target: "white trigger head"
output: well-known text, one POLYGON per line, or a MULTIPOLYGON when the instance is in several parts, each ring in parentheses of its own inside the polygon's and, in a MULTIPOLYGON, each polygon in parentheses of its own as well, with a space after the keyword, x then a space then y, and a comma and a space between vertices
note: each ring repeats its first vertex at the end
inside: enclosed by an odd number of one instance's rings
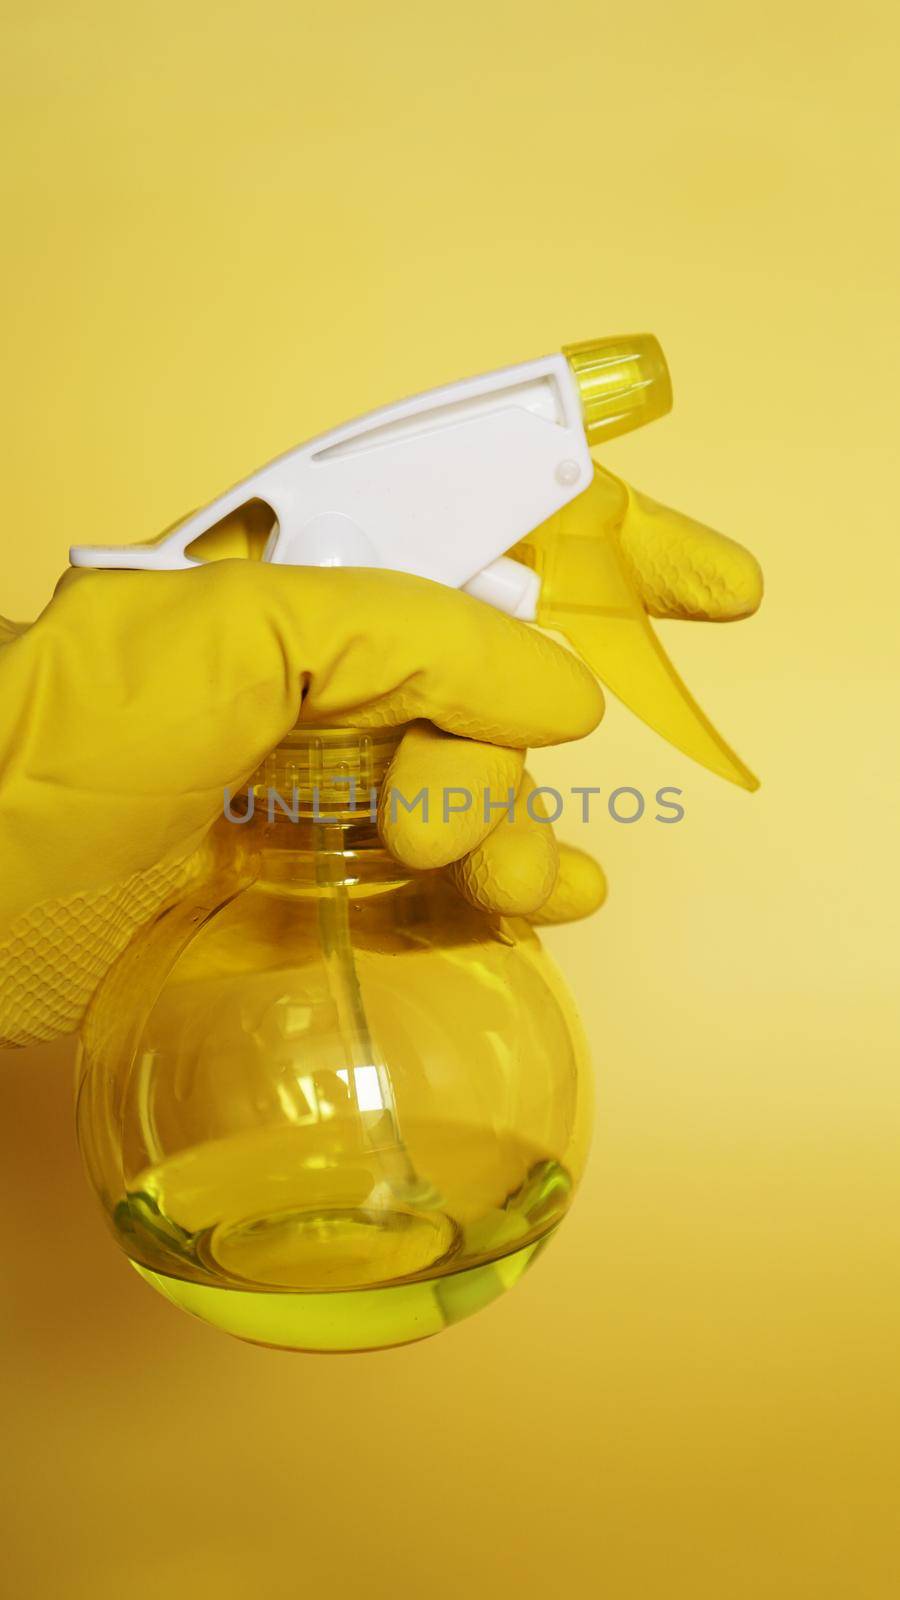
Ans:
MULTIPOLYGON (((469 586, 491 604, 520 616, 534 615, 539 580, 514 563, 496 565, 505 552, 591 485, 593 473, 584 418, 593 438, 603 428, 609 437, 637 425, 649 408, 641 372, 662 353, 648 336, 571 347, 571 361, 560 353, 430 391, 350 422, 281 456, 185 520, 164 539, 151 546, 73 548, 69 556, 74 566, 162 569, 187 568, 200 563, 188 552, 194 541, 254 499, 270 507, 275 523, 262 558, 278 564, 375 566, 416 574, 453 587, 469 586)), ((647 394, 662 393, 655 377, 647 394)))

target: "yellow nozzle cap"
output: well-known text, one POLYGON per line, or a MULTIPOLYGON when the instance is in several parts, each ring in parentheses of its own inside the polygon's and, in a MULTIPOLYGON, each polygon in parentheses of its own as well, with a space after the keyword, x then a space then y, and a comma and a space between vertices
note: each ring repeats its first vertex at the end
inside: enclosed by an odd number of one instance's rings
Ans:
POLYGON ((639 334, 584 342, 564 347, 563 351, 579 387, 586 436, 590 445, 619 436, 667 414, 672 405, 671 379, 661 347, 653 335, 639 334))

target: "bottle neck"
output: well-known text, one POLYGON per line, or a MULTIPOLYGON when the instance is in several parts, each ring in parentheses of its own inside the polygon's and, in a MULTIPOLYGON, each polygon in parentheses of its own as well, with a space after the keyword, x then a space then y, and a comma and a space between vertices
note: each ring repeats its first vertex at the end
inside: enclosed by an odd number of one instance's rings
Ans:
POLYGON ((299 726, 293 727, 249 781, 248 793, 253 795, 255 805, 277 826, 279 818, 295 825, 328 823, 335 826, 364 827, 368 821, 373 828, 380 790, 404 731, 404 727, 363 729, 299 726))
POLYGON ((295 726, 265 760, 226 813, 230 821, 241 821, 261 855, 259 883, 303 894, 315 886, 368 882, 385 884, 408 876, 385 851, 377 831, 377 803, 392 759, 403 735, 403 727, 368 730, 295 726))

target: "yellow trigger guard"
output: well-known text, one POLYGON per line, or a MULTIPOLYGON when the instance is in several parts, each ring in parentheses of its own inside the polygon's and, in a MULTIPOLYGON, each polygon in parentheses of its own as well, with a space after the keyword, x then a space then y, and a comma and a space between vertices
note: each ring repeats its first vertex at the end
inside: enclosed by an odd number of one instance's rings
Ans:
POLYGON ((636 715, 671 744, 713 772, 753 792, 760 782, 720 735, 691 694, 663 648, 651 624, 622 551, 620 535, 628 500, 624 486, 605 472, 584 492, 512 549, 509 556, 531 567, 542 579, 536 622, 563 635, 603 683, 636 715))

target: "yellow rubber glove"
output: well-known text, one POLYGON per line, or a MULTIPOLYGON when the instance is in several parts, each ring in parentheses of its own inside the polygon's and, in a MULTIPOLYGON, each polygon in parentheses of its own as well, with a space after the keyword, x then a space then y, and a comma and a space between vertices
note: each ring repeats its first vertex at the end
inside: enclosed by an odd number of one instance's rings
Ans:
MULTIPOLYGON (((448 867, 462 892, 484 907, 549 921, 586 915, 601 903, 606 889, 600 868, 582 852, 557 845, 550 827, 528 817, 524 748, 579 738, 596 726, 604 709, 601 691, 584 665, 550 639, 457 591, 409 576, 373 570, 294 568, 228 559, 183 572, 69 572, 37 623, 0 629, 0 1045, 47 1039, 76 1027, 97 983, 135 931, 192 874, 192 859, 222 808, 224 787, 239 788, 297 720, 368 727, 410 722, 385 785, 406 795, 458 785, 475 795, 475 805, 444 823, 441 807, 381 816, 382 837, 398 858, 417 868, 448 867), (511 787, 520 793, 515 823, 485 822, 481 794, 504 798, 511 787)), ((758 569, 741 548, 702 529, 700 560, 731 588, 731 615, 746 615, 758 599, 758 569)), ((665 517, 654 543, 635 527, 634 570, 655 598, 665 517)), ((698 552, 692 551, 688 587, 695 590, 698 552)), ((668 573, 672 594, 679 593, 677 573, 668 573)))

